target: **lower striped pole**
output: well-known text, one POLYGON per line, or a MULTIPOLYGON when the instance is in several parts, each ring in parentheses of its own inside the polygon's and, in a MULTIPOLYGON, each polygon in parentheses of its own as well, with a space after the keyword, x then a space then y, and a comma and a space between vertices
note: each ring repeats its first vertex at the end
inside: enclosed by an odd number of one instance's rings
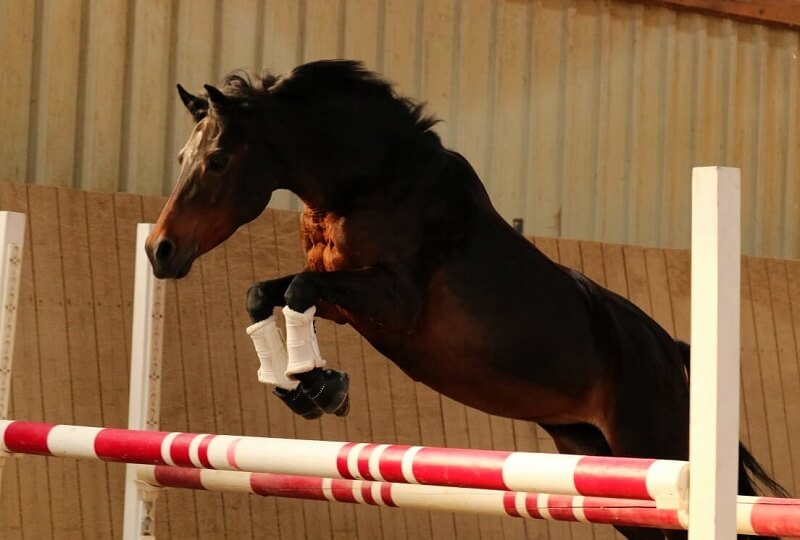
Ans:
MULTIPOLYGON (((591 497, 407 484, 262 473, 249 473, 162 466, 142 466, 137 468, 139 480, 151 486, 195 489, 224 492, 238 492, 258 495, 382 506, 526 518, 667 529, 687 529, 688 515, 685 510, 660 509, 651 501, 603 497, 591 497)), ((792 537, 800 536, 800 500, 762 497, 739 496, 737 500, 737 531, 741 534, 792 537)))
POLYGON ((258 495, 404 508, 527 518, 668 529, 686 529, 685 512, 679 510, 659 509, 654 501, 529 493, 444 486, 420 485, 262 473, 253 473, 161 466, 140 466, 138 470, 138 479, 148 485, 162 487, 185 488, 214 491, 248 493, 258 495))

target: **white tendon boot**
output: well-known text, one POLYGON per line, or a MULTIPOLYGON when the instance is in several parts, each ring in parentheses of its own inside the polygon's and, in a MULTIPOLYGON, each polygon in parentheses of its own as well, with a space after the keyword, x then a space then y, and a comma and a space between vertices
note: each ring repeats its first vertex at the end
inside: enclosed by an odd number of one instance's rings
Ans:
POLYGON ((253 341, 260 363, 260 367, 258 371, 258 380, 262 383, 275 386, 273 393, 286 403, 292 411, 308 419, 315 419, 322 415, 322 410, 314 404, 299 387, 299 381, 290 379, 286 375, 288 356, 285 343, 276 323, 276 319, 274 315, 267 319, 250 325, 246 331, 253 341))
POLYGON ((344 417, 349 411, 348 389, 349 385, 349 377, 345 372, 324 368, 326 364, 320 353, 314 323, 315 305, 301 313, 293 310, 287 306, 283 310, 286 322, 288 362, 285 374, 288 378, 294 378, 299 375, 302 380, 300 388, 322 411, 344 417))
POLYGON ((286 322, 286 344, 288 352, 288 362, 285 373, 288 378, 299 373, 304 373, 316 368, 323 368, 326 364, 320 353, 314 325, 314 318, 316 307, 312 306, 302 313, 293 310, 287 306, 282 309, 286 322))
POLYGON ((246 330, 253 341, 260 363, 260 367, 257 373, 259 382, 276 386, 289 390, 296 389, 298 381, 289 379, 285 374, 288 361, 286 346, 276 323, 276 318, 273 314, 268 319, 251 324, 246 330))

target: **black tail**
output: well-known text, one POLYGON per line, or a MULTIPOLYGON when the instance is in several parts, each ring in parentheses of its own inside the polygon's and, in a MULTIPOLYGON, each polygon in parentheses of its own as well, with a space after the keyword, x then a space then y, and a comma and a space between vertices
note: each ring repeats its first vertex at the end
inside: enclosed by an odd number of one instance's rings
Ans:
POLYGON ((679 340, 675 340, 685 367, 687 375, 687 380, 690 373, 690 368, 691 350, 689 344, 679 340))
MULTIPOLYGON (((753 478, 754 477, 771 492, 776 496, 781 497, 789 497, 789 493, 775 480, 771 478, 744 445, 740 442, 739 449, 738 493, 741 495, 749 495, 754 496, 761 495, 756 488, 753 478)), ((747 535, 737 535, 738 540, 781 540, 777 537, 766 537, 747 535)))
POLYGON ((753 478, 757 479, 761 484, 765 486, 768 492, 778 497, 789 497, 790 495, 779 483, 768 475, 768 474, 744 445, 740 442, 739 449, 739 478, 738 482, 739 494, 756 496, 761 495, 756 488, 753 478))
MULTIPOLYGON (((789 493, 775 480, 768 474, 744 445, 740 442, 739 449, 738 482, 738 491, 739 495, 755 496, 762 495, 756 487, 754 479, 763 485, 770 494, 779 497, 789 497, 789 493)), ((684 342, 676 340, 688 376, 690 372, 690 346, 684 342)), ((747 539, 778 540, 777 537, 762 537, 746 535, 738 535, 739 540, 747 539)))

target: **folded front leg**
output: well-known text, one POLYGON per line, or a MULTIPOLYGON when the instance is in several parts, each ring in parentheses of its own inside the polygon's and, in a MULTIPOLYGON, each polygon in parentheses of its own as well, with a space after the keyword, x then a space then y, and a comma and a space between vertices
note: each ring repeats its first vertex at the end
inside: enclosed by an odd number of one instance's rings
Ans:
POLYGON ((288 356, 285 343, 276 324, 276 318, 274 315, 265 320, 254 323, 246 329, 254 344, 260 364, 258 375, 259 382, 274 386, 273 393, 286 403, 292 411, 307 419, 317 419, 324 413, 301 389, 297 380, 289 379, 286 375, 288 356))
POLYGON ((295 311, 288 306, 282 308, 286 323, 288 358, 288 364, 286 370, 286 375, 291 376, 309 371, 315 368, 323 368, 327 364, 321 355, 316 335, 316 328, 314 317, 317 308, 313 305, 302 312, 295 311))
POLYGON ((286 306, 294 313, 303 314, 311 307, 323 302, 339 308, 372 322, 378 326, 396 332, 406 332, 412 328, 421 310, 423 294, 419 284, 408 271, 394 270, 378 267, 357 270, 324 272, 304 272, 296 275, 286 290, 285 295, 286 306))
POLYGON ((247 310, 252 321, 256 322, 268 319, 273 313, 274 309, 285 305, 285 295, 289 287, 297 274, 292 274, 280 278, 258 282, 250 287, 247 292, 247 310))
POLYGON ((276 318, 273 314, 274 308, 284 305, 284 293, 295 276, 291 275, 282 278, 260 282, 249 288, 247 296, 247 309, 253 323, 246 330, 253 341, 259 361, 258 380, 262 383, 274 386, 273 393, 277 396, 294 412, 307 419, 318 419, 324 412, 300 389, 298 380, 287 377, 288 355, 285 342, 276 324, 276 318))
POLYGON ((290 379, 286 376, 288 357, 285 343, 276 323, 276 317, 273 315, 266 319, 252 324, 246 330, 253 341, 260 364, 257 374, 259 382, 279 387, 288 390, 294 390, 298 385, 298 381, 290 379))
POLYGON ((287 289, 285 297, 286 305, 283 310, 287 324, 288 365, 286 376, 301 380, 301 388, 322 410, 340 415, 346 414, 349 379, 346 373, 323 368, 325 363, 320 354, 313 319, 317 303, 324 302, 370 319, 380 326, 396 329, 406 329, 411 327, 418 313, 421 297, 411 280, 384 269, 369 268, 364 270, 325 272, 306 272, 297 275, 287 289))
POLYGON ((324 412, 344 417, 349 411, 349 402, 348 398, 349 378, 346 372, 323 368, 327 365, 321 355, 316 335, 316 327, 314 319, 316 307, 312 305, 302 312, 295 311, 288 306, 283 307, 283 311, 286 322, 288 359, 285 375, 301 381, 301 387, 306 396, 324 412))

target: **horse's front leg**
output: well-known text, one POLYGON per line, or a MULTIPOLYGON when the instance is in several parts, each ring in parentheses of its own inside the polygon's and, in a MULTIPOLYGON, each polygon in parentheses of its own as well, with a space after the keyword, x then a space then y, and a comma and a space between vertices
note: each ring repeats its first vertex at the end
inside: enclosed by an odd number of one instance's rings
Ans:
POLYGON ((285 305, 294 312, 303 313, 314 306, 325 305, 335 306, 367 319, 388 330, 399 332, 404 332, 411 329, 420 311, 423 295, 421 286, 410 273, 402 270, 392 271, 378 266, 357 270, 322 272, 305 272, 296 274, 285 292, 285 305))
POLYGON ((292 274, 280 278, 259 282, 253 285, 248 289, 247 296, 247 310, 253 322, 265 320, 273 315, 274 308, 284 306, 285 302, 284 298, 287 290, 295 278, 299 274, 292 274))
POLYGON ((346 405, 349 380, 346 373, 321 368, 325 365, 318 348, 313 320, 318 304, 322 303, 340 307, 350 312, 369 319, 376 324, 393 330, 404 331, 410 328, 418 311, 420 295, 412 281, 387 270, 378 268, 370 268, 356 271, 306 272, 296 275, 286 291, 284 313, 286 320, 288 357, 287 376, 299 380, 303 390, 324 412, 334 412, 346 405))
MULTIPOLYGON (((324 412, 301 387, 298 380, 286 375, 289 361, 286 344, 277 326, 273 308, 285 306, 285 293, 297 274, 292 274, 281 278, 259 282, 249 288, 247 295, 247 310, 253 323, 246 330, 253 341, 259 360, 258 381, 274 387, 273 393, 283 401, 294 412, 307 419, 318 419, 324 412)), ((335 412, 341 415, 346 413, 346 407, 339 407, 335 412)))

